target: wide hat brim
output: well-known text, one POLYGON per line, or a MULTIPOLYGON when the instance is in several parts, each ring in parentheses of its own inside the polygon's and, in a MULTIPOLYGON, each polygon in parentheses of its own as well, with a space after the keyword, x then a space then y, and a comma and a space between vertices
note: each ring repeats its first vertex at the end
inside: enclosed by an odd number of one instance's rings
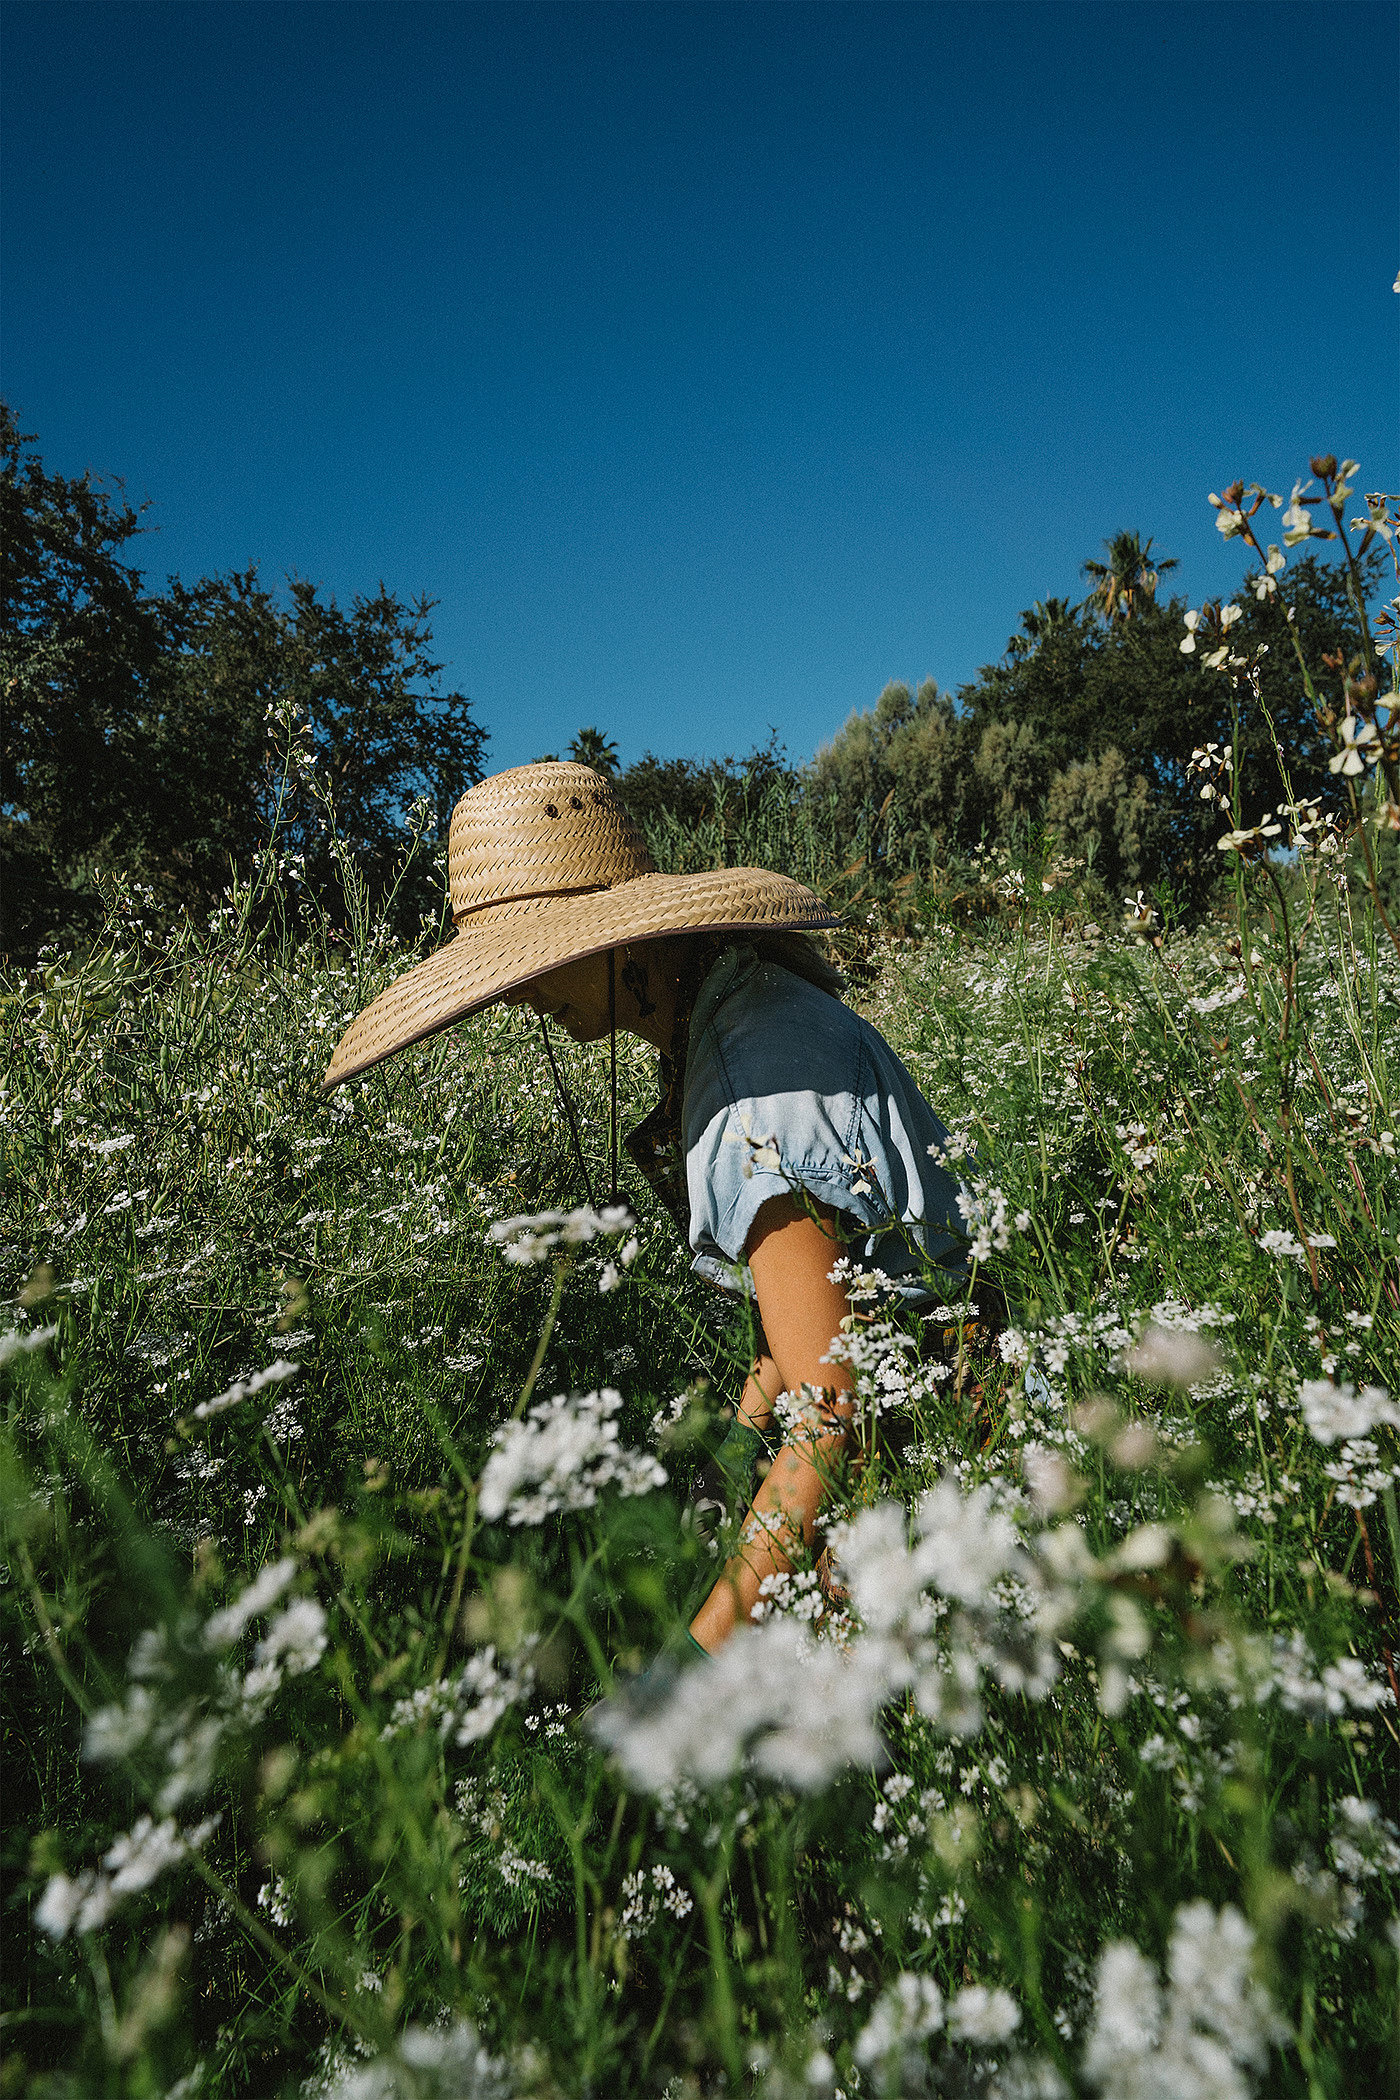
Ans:
POLYGON ((693 875, 644 874, 608 888, 497 904, 470 916, 450 942, 400 977, 357 1016, 338 1044, 321 1085, 331 1089, 552 970, 615 946, 677 934, 756 930, 820 931, 842 924, 815 893, 787 877, 756 869, 725 869, 693 875))

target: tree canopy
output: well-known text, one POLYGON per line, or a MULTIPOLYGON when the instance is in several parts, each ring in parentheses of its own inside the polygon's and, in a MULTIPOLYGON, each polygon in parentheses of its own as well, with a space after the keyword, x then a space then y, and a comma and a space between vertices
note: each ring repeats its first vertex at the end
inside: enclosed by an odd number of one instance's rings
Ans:
MULTIPOLYGON (((49 474, 8 407, 0 403, 0 669, 5 699, 0 729, 0 950, 25 956, 45 939, 75 933, 94 916, 96 871, 118 867, 148 882, 169 905, 209 906, 276 828, 286 865, 334 914, 342 894, 329 844, 330 818, 372 896, 388 894, 412 824, 433 844, 444 834, 453 800, 482 775, 486 736, 464 694, 439 692, 427 600, 404 601, 384 586, 343 606, 295 576, 279 596, 252 569, 151 590, 127 553, 142 524, 118 485, 49 474)), ((395 901, 404 918, 436 903, 440 884, 429 857, 395 901)))
MULTIPOLYGON (((0 407, 0 951, 28 958, 44 940, 76 936, 98 911, 98 871, 120 869, 147 882, 168 906, 208 907, 275 831, 286 881, 337 915, 343 903, 341 851, 376 900, 390 896, 404 931, 441 908, 442 882, 435 860, 455 798, 482 775, 487 738, 465 694, 440 691, 427 599, 403 600, 385 585, 344 605, 298 576, 275 591, 254 568, 151 588, 131 557, 143 523, 117 484, 50 474, 6 406, 0 407), (404 850, 420 834, 428 846, 402 880, 404 850)), ((1218 879, 1217 820, 1189 769, 1197 745, 1239 741, 1245 825, 1292 794, 1338 805, 1330 731, 1303 688, 1293 637, 1310 663, 1350 660, 1360 640, 1341 565, 1307 553, 1278 576, 1246 577, 1231 637, 1250 654, 1264 644, 1256 690, 1246 696, 1186 648, 1185 599, 1159 597, 1160 580, 1177 565, 1137 532, 1119 530, 1082 567, 1092 587, 1082 604, 1052 597, 1025 610, 1001 657, 956 693, 895 682, 846 722, 805 768, 791 764, 774 734, 746 757, 666 758, 651 752, 622 770, 616 742, 597 725, 579 729, 568 754, 610 775, 664 865, 680 867, 759 856, 814 881, 859 866, 897 878, 993 844, 1039 840, 1046 853, 1081 861, 1113 894, 1169 885, 1178 910, 1199 907, 1218 879)))

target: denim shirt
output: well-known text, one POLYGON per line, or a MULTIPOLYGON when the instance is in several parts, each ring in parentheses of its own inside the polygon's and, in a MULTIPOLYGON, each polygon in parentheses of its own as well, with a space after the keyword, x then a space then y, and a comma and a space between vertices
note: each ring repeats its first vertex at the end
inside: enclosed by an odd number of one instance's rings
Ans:
POLYGON ((847 1244, 851 1258, 888 1274, 911 1307, 936 1302, 937 1293, 924 1284, 915 1247, 949 1272, 952 1287, 966 1264, 956 1179, 929 1156, 929 1146, 945 1147, 948 1136, 906 1068, 873 1026, 834 997, 742 945, 726 951, 705 980, 693 1010, 684 1085, 683 1136, 695 1271, 731 1291, 752 1290, 744 1253, 754 1218, 765 1202, 800 1185, 859 1224, 847 1244))

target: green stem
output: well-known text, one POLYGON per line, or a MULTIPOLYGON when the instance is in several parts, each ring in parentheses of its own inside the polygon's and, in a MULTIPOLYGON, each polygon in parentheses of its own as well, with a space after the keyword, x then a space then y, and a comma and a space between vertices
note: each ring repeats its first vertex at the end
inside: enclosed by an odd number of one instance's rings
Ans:
POLYGON ((736 2089, 740 2086, 742 2075, 737 2018, 720 1910, 720 1899, 727 1882, 733 1831, 726 1833, 721 1858, 712 1877, 697 1877, 693 1885, 703 1918, 710 1959, 712 1998, 716 2026, 725 2068, 736 2089))

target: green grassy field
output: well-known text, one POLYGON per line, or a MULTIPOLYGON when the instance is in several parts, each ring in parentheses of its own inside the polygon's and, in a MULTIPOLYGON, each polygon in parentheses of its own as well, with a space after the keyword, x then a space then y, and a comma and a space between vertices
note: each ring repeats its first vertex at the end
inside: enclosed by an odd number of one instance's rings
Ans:
MULTIPOLYGON (((1308 854, 1297 869, 1241 868, 1237 913, 1161 944, 1091 927, 1057 895, 970 929, 911 906, 908 939, 872 935, 858 1001, 908 1061, 962 1152, 978 1251, 1007 1294, 1014 1327, 998 1349, 922 1362, 878 1322, 860 1341, 864 1455, 835 1484, 831 1532, 850 1594, 832 1606, 801 1567, 721 1658, 629 1694, 626 1681, 674 1638, 719 1546, 691 1499, 749 1348, 748 1319, 693 1278, 671 1228, 631 1183, 637 1253, 605 1233, 531 1263, 507 1260, 492 1224, 583 1200, 537 1042, 520 1013, 482 1016, 324 1101, 316 1082, 343 1023, 406 959, 369 928, 356 943, 254 937, 251 899, 210 928, 153 935, 129 899, 92 955, 5 986, 3 1268, 18 1299, 5 1349, 6 2088, 58 2093, 659 2094, 1348 2095, 1392 2090, 1397 2078, 1396 1416, 1400 1207, 1394 1164, 1398 959, 1341 859, 1308 854)), ((604 1058, 565 1048, 600 1181, 605 1147, 604 1058)), ((620 1076, 629 1120, 651 1102, 651 1053, 626 1047, 620 1076)))
MULTIPOLYGON (((748 1309, 697 1282, 669 1224, 624 1176, 629 1217, 587 1210, 538 1043, 520 1013, 488 1013, 325 1099, 317 1082, 342 1026, 407 961, 346 872, 349 933, 286 917, 276 850, 207 926, 156 924, 120 883, 97 942, 2 983, 0 1264, 13 1309, 0 1343, 5 1544, 4 2095, 428 2100, 761 2093, 768 2100, 933 2093, 993 2100, 1328 2100, 1400 2090, 1397 1345, 1400 1341, 1395 832, 1400 826, 1395 698, 1379 699, 1359 559, 1398 525, 1386 498, 1348 521, 1351 463, 1319 462, 1332 528, 1294 491, 1284 541, 1340 535, 1366 656, 1327 664, 1341 713, 1298 661, 1346 800, 1242 822, 1239 722, 1261 716, 1260 648, 1238 644, 1238 606, 1191 612, 1182 646, 1225 682, 1236 744, 1196 753, 1190 782, 1222 820, 1222 902, 1189 932, 1075 884, 1047 838, 958 872, 839 867, 817 817, 780 794, 651 841, 662 864, 783 866, 848 907, 854 990, 949 1126, 974 1267, 1001 1286, 1011 1325, 994 1341, 952 1302, 921 1336, 890 1321, 853 1277, 858 1437, 832 1484, 821 1562, 774 1580, 754 1626, 686 1668, 676 1638, 738 1535, 707 1471, 753 1345, 748 1309)), ((1274 591, 1285 557, 1252 537, 1283 500, 1237 485, 1212 502, 1274 591)), ((605 1061, 564 1045, 597 1187, 605 1184, 605 1061)), ((619 1083, 628 1123, 652 1103, 651 1053, 623 1043, 619 1083)), ((1377 656, 1394 648, 1393 607, 1374 626, 1377 656)))

